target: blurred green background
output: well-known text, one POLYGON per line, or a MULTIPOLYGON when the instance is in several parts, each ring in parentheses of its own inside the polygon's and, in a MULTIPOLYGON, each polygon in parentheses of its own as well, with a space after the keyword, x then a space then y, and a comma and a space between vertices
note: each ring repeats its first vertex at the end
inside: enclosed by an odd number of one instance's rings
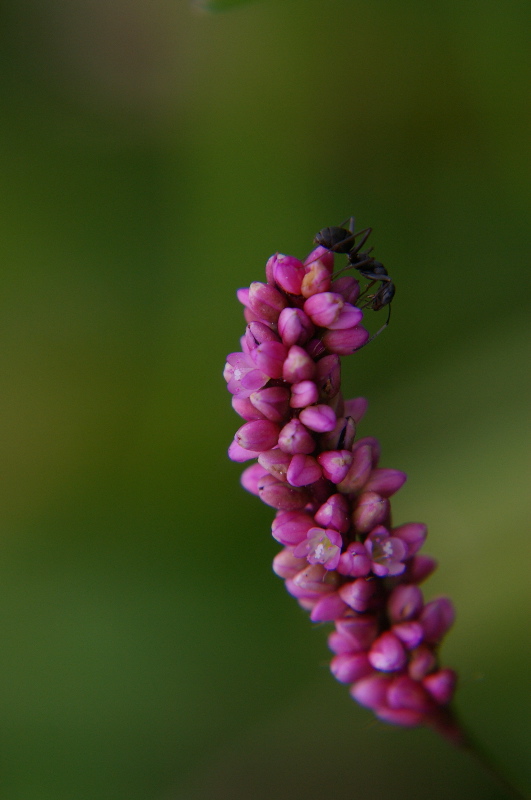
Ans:
POLYGON ((459 618, 443 649, 443 662, 460 670, 459 712, 516 783, 529 786, 529 505, 528 474, 530 206, 531 202, 530 3, 526 1, 425 3, 421 0, 262 0, 219 14, 202 13, 183 0, 4 1, 0 34, 1 306, 0 795, 7 800, 284 800, 505 797, 473 763, 425 730, 403 731, 375 722, 328 673, 325 628, 312 626, 269 568, 278 546, 268 534, 272 512, 239 487, 240 466, 227 462, 226 449, 239 423, 220 375, 226 353, 237 349, 243 324, 234 289, 262 277, 265 261, 275 250, 304 257, 316 231, 355 213, 360 227, 373 226, 372 244, 398 286, 390 328, 343 366, 347 396, 366 395, 371 406, 360 432, 382 439, 384 465, 406 470, 410 480, 394 502, 396 522, 426 520, 431 531, 425 550, 441 562, 425 593, 452 595, 459 618))

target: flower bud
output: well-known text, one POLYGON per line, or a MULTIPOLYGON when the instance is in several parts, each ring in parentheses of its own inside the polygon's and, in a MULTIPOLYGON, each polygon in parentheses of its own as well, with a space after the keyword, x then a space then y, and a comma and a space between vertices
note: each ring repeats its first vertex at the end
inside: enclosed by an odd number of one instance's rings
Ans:
POLYGON ((357 653, 353 654, 346 654, 336 655, 332 660, 330 666, 331 672, 337 680, 343 683, 351 683, 360 679, 366 677, 372 673, 373 669, 365 653, 357 653))
POLYGON ((371 474, 372 466, 372 449, 367 445, 356 448, 352 453, 350 466, 344 478, 338 483, 338 490, 345 494, 350 494, 359 491, 367 482, 371 474))
POLYGON ((366 491, 375 492, 384 497, 389 497, 399 490, 407 479, 407 475, 399 470, 378 468, 373 470, 369 479, 365 487, 366 491))
POLYGON ((303 408, 309 405, 316 403, 319 395, 316 383, 306 380, 299 383, 296 383, 291 386, 291 391, 290 404, 291 408, 303 408))
POLYGON ((341 295, 330 292, 321 292, 308 298, 304 304, 303 310, 315 325, 319 327, 329 328, 339 317, 341 311, 345 305, 345 301, 341 295))
POLYGON ((379 588, 374 580, 359 578, 356 580, 345 584, 338 590, 341 598, 348 606, 359 613, 364 613, 368 611, 379 592, 379 588))
POLYGON ((314 378, 316 367, 315 363, 305 350, 297 345, 292 345, 286 355, 281 374, 284 380, 290 383, 299 383, 303 381, 310 380, 314 378))
POLYGON ((272 386, 263 388, 251 394, 249 399, 251 403, 264 417, 273 422, 279 423, 284 421, 289 411, 289 407, 290 393, 288 389, 280 386, 272 386))
POLYGON ((310 339, 315 330, 314 325, 302 309, 294 308, 284 308, 280 314, 278 321, 278 330, 283 343, 287 346, 297 345, 302 346, 310 339))
POLYGON ((292 456, 287 472, 287 479, 289 484, 293 486, 307 486, 316 482, 322 475, 322 470, 316 459, 309 455, 301 454, 296 454, 292 456))
POLYGON ((256 463, 245 469, 240 478, 241 485, 249 492, 258 496, 260 492, 258 488, 261 481, 267 472, 260 464, 256 463))
POLYGON ((240 463, 257 458, 261 452, 242 448, 236 441, 233 441, 228 449, 228 455, 229 459, 235 462, 240 463))
POLYGON ((280 427, 276 424, 268 420, 258 420, 246 423, 237 430, 235 437, 236 443, 245 450, 259 451, 260 452, 272 449, 277 444, 280 431, 280 427))
POLYGON ((274 287, 268 284, 258 282, 254 282, 249 286, 248 306, 253 313, 257 315, 260 320, 267 322, 277 322, 280 313, 288 304, 287 299, 274 287))
POLYGON ((253 321, 247 325, 245 336, 244 338, 249 352, 250 352, 265 341, 274 341, 279 342, 280 340, 279 336, 274 332, 270 326, 258 321, 253 321))
POLYGON ((285 425, 280 432, 278 439, 278 446, 285 452, 293 454, 299 453, 310 454, 315 450, 315 441, 305 426, 297 419, 293 419, 285 425))
POLYGON ((287 481, 287 472, 292 456, 284 452, 278 448, 273 449, 260 453, 258 457, 258 462, 267 472, 278 480, 285 482, 287 481))
POLYGON ((351 416, 356 423, 360 421, 367 411, 368 401, 362 397, 355 398, 345 401, 345 416, 351 416))
POLYGON ((442 597, 427 603, 420 615, 419 620, 423 628, 425 641, 429 643, 439 643, 453 623, 455 618, 455 611, 452 603, 448 598, 442 597))
POLYGON ((350 529, 349 508, 348 502, 340 493, 329 496, 323 505, 319 507, 314 516, 315 522, 320 526, 324 528, 333 528, 341 533, 345 533, 350 529))
POLYGON ((413 680, 409 677, 404 675, 394 679, 389 688, 386 699, 389 706, 395 709, 408 709, 423 714, 428 713, 434 709, 433 702, 421 683, 413 680))
POLYGON ((314 520, 310 515, 300 511, 286 511, 279 513, 273 522, 272 527, 272 534, 275 539, 284 545, 292 546, 306 540, 308 531, 314 526, 314 520))
POLYGON ((340 484, 349 470, 352 460, 352 454, 347 450, 337 450, 333 451, 327 451, 320 454, 317 459, 322 468, 324 476, 333 483, 340 484))
POLYGON ((251 351, 250 356, 257 369, 269 376, 270 378, 277 379, 282 377, 284 362, 288 353, 287 349, 281 342, 267 341, 259 345, 251 351))
POLYGON ((301 422, 308 428, 313 431, 320 433, 334 430, 337 420, 334 412, 329 406, 322 404, 318 404, 303 409, 300 413, 299 417, 301 422))
POLYGON ((317 294, 328 291, 330 287, 330 272, 324 264, 322 258, 314 261, 306 267, 307 270, 301 285, 301 294, 305 299, 317 294))
POLYGON ((417 618, 423 608, 423 598, 421 590, 415 585, 411 584, 401 584, 393 589, 388 601, 387 607, 389 616, 392 622, 397 623, 417 618))
POLYGON ((356 429, 352 417, 338 417, 335 426, 333 430, 320 436, 320 444, 322 450, 332 450, 351 449, 355 437, 356 429))
POLYGON ((451 701, 456 687, 457 677, 456 673, 450 669, 443 669, 424 678, 423 685, 434 699, 438 705, 446 705, 451 701))
POLYGON ((277 509, 289 511, 302 509, 308 503, 309 495, 305 489, 293 487, 286 483, 281 482, 275 479, 272 475, 268 474, 260 481, 259 488, 259 497, 264 503, 277 509))
POLYGON ((353 276, 342 276, 332 282, 331 287, 332 291, 342 295, 346 302, 354 305, 359 297, 360 291, 359 283, 353 276))
POLYGON ((330 622, 336 619, 344 613, 349 607, 344 603, 335 591, 318 600, 310 615, 310 619, 314 622, 330 622))
POLYGON ((339 355, 350 355, 365 345, 369 338, 369 334, 367 330, 360 325, 354 327, 340 330, 327 330, 322 337, 322 342, 325 348, 331 353, 336 353, 339 355))
POLYGON ((375 669, 386 672, 397 671, 403 668, 407 662, 407 656, 403 646, 399 639, 391 631, 386 631, 373 643, 368 656, 370 663, 375 669))
POLYGON ((235 410, 237 414, 247 421, 249 421, 265 419, 265 417, 251 402, 250 398, 246 397, 245 398, 238 395, 233 395, 231 401, 233 409, 235 410))
POLYGON ((305 567, 306 561, 305 559, 299 559, 294 557, 290 549, 284 549, 276 555, 273 561, 273 571, 280 577, 284 579, 292 578, 297 574, 305 567))
POLYGON ((377 525, 385 522, 389 512, 389 501, 374 492, 364 492, 359 498, 352 514, 352 521, 356 529, 360 533, 367 533, 377 525))
POLYGON ((321 399, 326 400, 330 400, 339 394, 341 382, 341 369, 339 357, 334 354, 321 358, 317 363, 315 380, 320 391, 321 399))
POLYGON ((302 282, 305 272, 304 264, 294 257, 281 254, 276 254, 273 258, 273 265, 272 263, 274 281, 280 289, 290 294, 300 295, 302 282))

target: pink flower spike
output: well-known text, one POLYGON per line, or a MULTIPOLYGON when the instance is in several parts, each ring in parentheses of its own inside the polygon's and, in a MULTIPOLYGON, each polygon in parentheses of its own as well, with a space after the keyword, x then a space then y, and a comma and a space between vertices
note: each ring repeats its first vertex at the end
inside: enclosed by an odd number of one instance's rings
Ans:
POLYGON ((365 653, 358 653, 354 654, 347 654, 337 655, 332 659, 330 667, 332 673, 337 680, 343 683, 351 683, 360 679, 366 677, 372 673, 373 669, 365 653))
POLYGON ((310 406, 302 410, 299 416, 300 421, 308 428, 316 432, 321 433, 334 430, 337 421, 335 413, 328 405, 318 404, 319 405, 310 406))
POLYGON ((278 321, 278 330, 283 343, 287 346, 297 345, 302 346, 311 338, 315 330, 314 325, 302 309, 296 308, 285 308, 280 314, 278 321))
POLYGON ((335 591, 318 600, 310 615, 311 622, 329 622, 333 621, 344 614, 344 612, 348 610, 348 606, 344 603, 335 591))
POLYGON ((305 553, 310 564, 320 564, 328 570, 334 570, 338 563, 342 541, 341 535, 336 531, 332 529, 311 528, 307 534, 307 541, 300 544, 295 548, 294 553, 297 557, 302 557, 305 553))
POLYGON ((287 300, 283 294, 271 285, 258 282, 252 282, 249 288, 249 294, 248 305, 251 311, 262 321, 276 323, 280 313, 288 304, 287 300))
POLYGON ((278 440, 279 447, 285 452, 293 454, 300 453, 309 454, 313 452, 316 446, 315 441, 310 433, 304 425, 297 419, 293 419, 285 425, 280 432, 278 440))
POLYGON ((452 625, 455 619, 455 611, 452 603, 448 598, 442 597, 428 603, 424 608, 418 620, 422 625, 424 632, 425 641, 429 643, 439 643, 443 637, 452 625))
POLYGON ((294 257, 281 254, 276 254, 273 258, 273 274, 274 280, 278 287, 289 294, 299 295, 301 290, 302 281, 305 274, 305 268, 301 261, 294 257))
POLYGON ((457 675, 452 669, 443 669, 424 678, 423 685, 434 699, 438 705, 447 705, 451 700, 454 693, 457 681, 457 675))
POLYGON ((291 408, 303 408, 309 405, 316 403, 319 395, 316 383, 306 380, 299 383, 296 383, 291 386, 291 395, 289 403, 291 408))
POLYGON ((272 534, 274 538, 282 544, 292 546, 306 540, 308 531, 315 525, 310 515, 300 511, 288 511, 279 513, 273 522, 272 527, 272 534))
POLYGON ((248 491, 253 494, 259 496, 259 491, 258 487, 262 479, 267 473, 260 464, 256 463, 245 469, 240 478, 241 485, 248 491))
POLYGON ((371 664, 375 669, 386 672, 389 672, 401 670, 407 663, 407 656, 403 646, 399 639, 390 631, 386 631, 373 643, 368 656, 371 664))
POLYGON ((282 423, 286 418, 289 411, 289 406, 290 394, 288 389, 280 386, 272 386, 263 388, 251 394, 249 399, 252 406, 256 409, 266 418, 275 423, 282 423))
POLYGON ((258 451, 254 451, 242 448, 236 441, 233 441, 228 449, 228 455, 229 459, 235 462, 240 463, 257 458, 261 453, 258 451))
POLYGON ((278 448, 260 453, 258 457, 258 462, 266 472, 273 476, 278 480, 286 482, 288 469, 292 456, 282 451, 278 448))
POLYGON ((235 435, 235 441, 242 449, 262 452, 269 450, 276 446, 279 437, 280 429, 278 425, 268 420, 258 420, 246 423, 238 429, 235 435))
POLYGON ((307 504, 309 500, 309 495, 305 489, 293 487, 277 480, 272 475, 268 474, 261 479, 259 486, 259 497, 265 504, 279 510, 291 511, 303 509, 307 504))
POLYGON ((340 330, 327 330, 322 337, 322 342, 326 349, 331 353, 336 353, 339 355, 350 355, 365 345, 369 339, 369 334, 367 330, 360 325, 351 328, 340 330))
POLYGON ((257 369, 269 376, 270 378, 277 379, 282 377, 284 362, 288 353, 287 348, 280 342, 270 341, 266 341, 251 351, 250 356, 257 369))
POLYGON ((328 291, 331 282, 330 277, 330 272, 324 264, 322 258, 317 260, 307 266, 307 271, 303 279, 301 287, 301 295, 307 299, 314 295, 328 291))
POLYGON ((336 450, 334 451, 326 451, 320 454, 317 459, 323 470, 324 476, 333 483, 338 484, 341 482, 349 470, 352 460, 352 454, 347 450, 336 450))
POLYGON ((345 416, 351 416, 356 423, 360 421, 366 413, 368 406, 368 401, 362 397, 355 398, 345 401, 345 416))
POLYGON ((316 369, 315 363, 305 350, 297 345, 293 345, 289 349, 285 358, 281 374, 284 380, 293 384, 308 380, 313 380, 316 369))
POLYGON ((349 505, 345 497, 338 493, 328 497, 324 504, 321 505, 314 515, 315 522, 322 528, 333 528, 341 533, 345 533, 350 529, 349 509, 349 505))
POLYGON ((407 475, 399 470, 389 469, 383 469, 379 468, 372 471, 370 478, 365 487, 365 491, 372 491, 376 492, 383 497, 389 497, 398 491, 407 479, 407 475))
POLYGON ((380 577, 399 575, 405 571, 405 564, 401 562, 406 553, 406 547, 400 539, 390 537, 388 532, 384 527, 380 526, 372 530, 364 542, 365 547, 372 560, 372 570, 374 574, 380 577))

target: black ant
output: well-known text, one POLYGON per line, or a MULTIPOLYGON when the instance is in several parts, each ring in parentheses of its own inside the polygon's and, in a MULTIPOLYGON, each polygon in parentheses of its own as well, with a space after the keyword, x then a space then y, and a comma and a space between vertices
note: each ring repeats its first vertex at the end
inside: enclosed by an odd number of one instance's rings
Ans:
POLYGON ((343 227, 346 221, 339 227, 332 226, 323 229, 316 234, 314 243, 334 252, 346 254, 349 262, 348 266, 340 270, 336 275, 352 267, 356 269, 370 282, 361 295, 362 297, 376 282, 380 281, 380 286, 374 294, 368 295, 365 304, 361 307, 369 307, 373 310, 377 311, 389 305, 388 317, 386 323, 372 338, 376 336, 389 324, 391 311, 390 305, 395 293, 395 286, 388 274, 384 265, 377 261, 370 255, 372 247, 364 252, 359 252, 372 232, 372 228, 368 228, 355 233, 355 218, 351 217, 347 228, 343 227), (356 244, 356 239, 361 236, 361 240, 356 244))

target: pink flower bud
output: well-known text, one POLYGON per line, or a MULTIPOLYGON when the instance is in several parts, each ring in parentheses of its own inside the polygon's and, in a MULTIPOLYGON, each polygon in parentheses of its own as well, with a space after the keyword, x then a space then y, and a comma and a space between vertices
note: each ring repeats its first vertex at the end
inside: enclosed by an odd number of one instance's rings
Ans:
POLYGON ((278 330, 283 343, 287 346, 297 345, 302 346, 309 340, 314 333, 315 329, 313 324, 309 318, 302 309, 294 308, 284 308, 280 314, 278 321, 278 330))
POLYGON ((432 649, 426 645, 421 645, 411 654, 408 669, 408 673, 413 680, 421 680, 433 670, 436 665, 437 659, 432 649))
POLYGON ((260 452, 242 448, 236 441, 233 441, 228 449, 228 456, 231 460, 235 462, 240 463, 257 458, 260 452))
POLYGON ((423 714, 428 713, 434 709, 433 702, 421 683, 413 680, 409 677, 404 675, 394 679, 389 688, 386 699, 389 707, 396 709, 408 709, 423 714))
POLYGON ((372 673, 373 669, 365 653, 358 653, 354 654, 347 654, 337 655, 332 659, 330 667, 332 673, 337 680, 343 683, 351 683, 360 679, 366 677, 372 673))
POLYGON ((294 577, 293 582, 301 590, 314 593, 321 595, 328 594, 335 591, 337 580, 333 573, 328 572, 321 564, 306 565, 306 567, 294 577))
POLYGON ((450 669, 443 669, 424 678, 423 685, 434 699, 438 705, 447 705, 451 700, 455 690, 457 679, 456 673, 450 669))
POLYGON ((278 480, 286 482, 288 469, 292 456, 289 454, 285 453, 278 448, 273 449, 262 453, 258 456, 258 462, 267 472, 278 480))
POLYGON ((267 472, 260 464, 256 463, 245 469, 240 478, 241 485, 248 491, 253 494, 259 496, 259 491, 258 487, 261 481, 267 472))
POLYGON ((299 559, 294 557, 290 549, 284 549, 277 554, 273 561, 273 571, 280 577, 284 579, 292 578, 296 575, 303 569, 307 563, 305 559, 299 559))
POLYGON ((292 546, 306 540, 308 531, 314 526, 314 520, 310 515, 300 511, 287 511, 279 513, 273 522, 272 527, 272 534, 275 539, 284 545, 292 546))
POLYGON ((393 625, 392 630, 393 634, 401 641, 406 649, 411 650, 417 647, 423 640, 424 634, 423 629, 420 623, 414 621, 410 621, 393 625))
POLYGON ((265 419, 265 416, 254 406, 249 398, 238 395, 233 395, 231 401, 233 409, 235 410, 237 414, 247 421, 265 419))
POLYGON ((345 401, 345 416, 351 416, 356 423, 360 421, 367 411, 368 401, 362 397, 355 398, 345 401))
POLYGON ((408 568, 406 574, 407 582, 419 584, 429 577, 437 567, 437 562, 433 557, 420 554, 414 556, 408 563, 408 568))
POLYGON ((251 394, 249 399, 251 403, 264 417, 273 422, 279 423, 285 420, 289 411, 289 407, 290 393, 288 389, 280 386, 272 386, 263 388, 251 394))
POLYGON ((316 368, 315 363, 305 350, 297 345, 290 346, 283 364, 282 375, 283 379, 290 383, 298 383, 308 380, 312 380, 315 374, 316 368))
POLYGON ((316 403, 319 395, 316 383, 306 380, 299 383, 296 383, 291 386, 291 393, 290 404, 291 408, 303 408, 309 405, 316 403))
POLYGON ((357 450, 362 447, 369 447, 371 452, 371 462, 373 468, 377 467, 380 457, 380 446, 378 440, 373 437, 363 437, 358 440, 353 444, 352 449, 353 454, 357 450))
POLYGON ((455 618, 455 611, 452 603, 448 598, 442 597, 427 603, 420 615, 419 621, 422 625, 424 632, 425 641, 429 643, 439 643, 453 623, 455 618))
POLYGON ((345 476, 338 484, 338 489, 345 494, 350 494, 359 491, 367 482, 371 474, 372 466, 372 449, 367 445, 356 448, 352 454, 350 466, 345 476))
POLYGON ((359 297, 360 291, 359 283, 353 276, 342 276, 332 282, 331 288, 333 292, 341 294, 345 301, 354 305, 359 297))
POLYGON ((374 710, 378 709, 384 705, 391 680, 390 676, 375 674, 357 681, 353 685, 350 690, 351 696, 360 704, 374 710))
POLYGON ((262 452, 271 449, 277 444, 280 431, 280 427, 276 424, 268 420, 258 420, 246 423, 238 429, 235 435, 235 441, 242 449, 262 452))
POLYGON ((341 616, 349 607, 344 603, 335 591, 318 600, 310 615, 310 619, 314 622, 330 622, 341 616))
POLYGON ((276 254, 273 258, 273 275, 275 283, 284 291, 290 294, 296 295, 300 294, 302 282, 305 272, 304 264, 294 257, 281 254, 276 254))
POLYGON ((341 311, 345 305, 345 301, 341 295, 330 292, 321 292, 308 298, 304 304, 303 310, 315 325, 319 327, 330 327, 339 317, 341 311))
POLYGON ((376 616, 369 614, 358 614, 355 616, 342 618, 336 620, 336 628, 338 634, 349 638, 349 645, 348 652, 368 651, 378 634, 378 620, 376 616))
POLYGON ((374 709, 376 716, 383 721, 390 724, 399 725, 403 727, 415 727, 421 725, 424 721, 424 714, 420 712, 409 709, 393 709, 385 707, 379 707, 381 708, 374 709))
POLYGON ((259 488, 259 497, 264 503, 277 509, 289 511, 303 509, 309 500, 309 495, 306 489, 289 486, 289 484, 278 481, 273 476, 268 474, 260 481, 259 488))
POLYGON ((374 492, 364 492, 359 498, 352 514, 352 520, 356 530, 360 533, 367 533, 377 525, 385 522, 389 512, 389 501, 374 492))
POLYGON ((299 419, 309 429, 319 433, 331 431, 335 428, 337 420, 334 411, 327 405, 319 404, 305 408, 300 412, 299 419))
POLYGON ((326 349, 331 353, 336 353, 339 355, 350 355, 365 345, 369 338, 369 334, 367 330, 360 325, 354 327, 341 330, 327 330, 322 337, 322 342, 326 349))
POLYGON ((365 491, 370 491, 378 493, 381 497, 389 497, 399 490, 407 479, 407 475, 399 470, 389 469, 383 469, 379 468, 373 470, 369 479, 365 487, 365 491))
POLYGON ((427 526, 421 523, 407 523, 398 527, 393 530, 393 536, 400 538, 403 541, 407 548, 407 557, 409 558, 417 553, 418 550, 422 547, 427 535, 427 526))
POLYGON ((322 470, 315 458, 309 455, 301 454, 296 454, 292 456, 287 472, 287 479, 289 484, 293 486, 307 486, 316 482, 322 475, 322 470))
POLYGON ((333 430, 324 434, 320 438, 321 449, 326 450, 351 449, 354 439, 356 431, 354 420, 350 417, 339 417, 333 430))
POLYGON ((334 264, 334 253, 320 245, 310 252, 310 253, 304 261, 304 265, 308 270, 318 259, 321 263, 330 274, 333 272, 334 264))
POLYGON ((336 319, 328 325, 328 328, 332 330, 340 330, 351 329, 360 323, 364 313, 358 308, 349 303, 345 303, 336 319))
POLYGON ((280 432, 278 439, 278 446, 285 452, 293 454, 299 453, 310 454, 315 450, 315 441, 305 426, 297 419, 293 419, 285 425, 280 432))
POLYGON ((341 369, 339 357, 334 354, 322 358, 317 362, 316 375, 315 379, 319 389, 322 399, 329 400, 337 396, 340 390, 341 380, 341 369))
POLYGON ((341 533, 345 533, 350 529, 349 509, 349 505, 345 497, 339 493, 329 496, 323 505, 319 507, 314 516, 315 522, 320 526, 324 528, 333 528, 341 533))
POLYGON ((330 272, 323 263, 323 258, 314 261, 307 267, 307 271, 303 279, 301 287, 301 295, 308 298, 319 293, 326 292, 330 287, 330 272))
POLYGON ((386 672, 396 671, 401 669, 407 664, 407 656, 403 646, 399 639, 391 631, 386 631, 374 642, 369 652, 369 660, 371 664, 375 669, 386 672))
POLYGON ((253 313, 257 315, 259 319, 268 322, 277 322, 280 313, 288 304, 287 299, 274 287, 268 284, 258 282, 254 282, 249 286, 248 306, 253 313))
POLYGON ((341 598, 348 606, 359 613, 364 613, 368 611, 379 592, 379 588, 374 580, 359 578, 356 580, 345 584, 338 590, 341 598))
POLYGON ((360 542, 353 542, 348 545, 345 551, 341 554, 337 569, 340 574, 355 577, 365 577, 371 572, 371 559, 364 545, 360 542))
POLYGON ((317 459, 322 468, 324 476, 333 483, 338 484, 343 480, 349 470, 352 460, 352 454, 347 450, 336 450, 334 451, 327 451, 320 454, 317 459))
POLYGON ((277 379, 282 377, 284 362, 288 353, 287 348, 280 342, 270 341, 266 341, 251 351, 250 356, 257 369, 269 376, 271 378, 277 379))
POLYGON ((410 584, 402 584, 394 588, 389 598, 387 606, 389 617, 393 623, 403 622, 409 620, 414 619, 419 615, 423 608, 423 596, 421 591, 416 585, 410 584))
POLYGON ((274 341, 279 342, 280 340, 279 336, 274 332, 270 326, 258 321, 253 321, 247 325, 245 336, 245 341, 249 352, 250 352, 265 341, 274 341))

